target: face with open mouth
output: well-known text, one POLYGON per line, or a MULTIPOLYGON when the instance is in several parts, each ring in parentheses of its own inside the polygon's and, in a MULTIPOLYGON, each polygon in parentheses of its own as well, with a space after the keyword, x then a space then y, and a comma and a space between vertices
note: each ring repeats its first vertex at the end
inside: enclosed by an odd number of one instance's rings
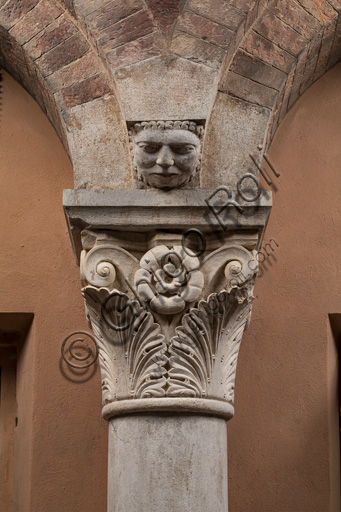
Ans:
POLYGON ((192 132, 188 130, 176 129, 174 130, 170 129, 160 130, 146 129, 137 134, 134 140, 134 161, 137 168, 138 176, 149 186, 164 189, 170 189, 179 187, 189 182, 196 169, 198 163, 200 152, 200 142, 198 137, 192 132))

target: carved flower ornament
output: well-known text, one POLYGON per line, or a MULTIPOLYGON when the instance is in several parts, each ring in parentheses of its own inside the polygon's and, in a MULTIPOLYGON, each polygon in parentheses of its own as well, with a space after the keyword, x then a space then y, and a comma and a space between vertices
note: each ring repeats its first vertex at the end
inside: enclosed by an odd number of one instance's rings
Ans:
POLYGON ((140 297, 143 301, 150 302, 150 308, 161 314, 175 314, 184 310, 187 303, 193 302, 199 297, 204 285, 204 280, 203 275, 199 270, 200 263, 198 258, 189 254, 180 246, 174 246, 171 250, 164 245, 160 245, 147 252, 142 258, 140 262, 141 267, 135 274, 135 287, 140 297))

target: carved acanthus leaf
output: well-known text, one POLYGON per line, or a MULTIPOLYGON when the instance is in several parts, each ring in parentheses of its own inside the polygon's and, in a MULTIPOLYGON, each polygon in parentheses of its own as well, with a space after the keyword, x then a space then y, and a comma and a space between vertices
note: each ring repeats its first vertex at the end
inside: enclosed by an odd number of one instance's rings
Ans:
POLYGON ((207 300, 200 301, 197 307, 192 309, 183 317, 182 326, 176 329, 177 335, 171 339, 169 348, 170 358, 170 365, 167 396, 189 396, 201 398, 216 393, 221 399, 226 398, 233 400, 233 389, 236 363, 240 342, 251 307, 252 299, 252 284, 247 283, 244 290, 234 289, 229 293, 225 290, 210 295, 207 300), (220 377, 220 385, 223 384, 223 389, 214 382, 213 373, 217 373, 216 362, 220 358, 223 367, 218 373, 223 372, 223 377, 220 377))

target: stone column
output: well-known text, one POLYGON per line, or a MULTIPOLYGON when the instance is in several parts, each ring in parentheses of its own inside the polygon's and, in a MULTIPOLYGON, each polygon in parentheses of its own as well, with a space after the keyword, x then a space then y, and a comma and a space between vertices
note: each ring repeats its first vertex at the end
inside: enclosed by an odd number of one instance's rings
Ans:
POLYGON ((189 512, 227 512, 227 452, 226 421, 234 415, 234 388, 238 353, 243 333, 250 320, 254 284, 257 270, 256 251, 259 246, 270 209, 268 195, 263 193, 257 205, 245 203, 242 212, 229 206, 225 230, 221 230, 221 220, 210 214, 205 198, 212 196, 212 191, 91 191, 66 191, 64 198, 65 210, 76 256, 79 260, 87 316, 98 346, 103 396, 103 416, 110 422, 109 433, 108 512, 166 512, 180 508, 189 512), (198 243, 189 242, 193 235, 198 243))

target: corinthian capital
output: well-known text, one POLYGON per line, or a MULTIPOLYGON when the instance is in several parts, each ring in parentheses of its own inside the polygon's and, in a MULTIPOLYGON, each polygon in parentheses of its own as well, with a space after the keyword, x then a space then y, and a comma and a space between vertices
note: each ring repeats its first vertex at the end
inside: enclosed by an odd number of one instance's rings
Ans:
MULTIPOLYGON (((249 323, 257 268, 255 248, 260 239, 259 219, 262 214, 265 226, 266 216, 261 210, 257 211, 257 225, 248 224, 249 229, 239 229, 235 226, 215 239, 206 227, 189 218, 190 228, 203 237, 201 251, 188 248, 179 229, 180 218, 173 223, 173 229, 151 229, 147 222, 139 226, 137 210, 134 224, 130 221, 128 230, 124 231, 113 225, 114 217, 110 213, 110 220, 103 221, 103 214, 97 206, 98 224, 86 222, 90 211, 80 213, 78 203, 67 214, 75 245, 82 248, 80 257, 81 277, 88 320, 98 345, 103 395, 103 414, 108 419, 119 414, 140 411, 183 411, 213 414, 229 418, 233 415, 234 393, 237 359, 243 332, 249 323)), ((170 207, 160 206, 160 216, 174 215, 170 207)))

